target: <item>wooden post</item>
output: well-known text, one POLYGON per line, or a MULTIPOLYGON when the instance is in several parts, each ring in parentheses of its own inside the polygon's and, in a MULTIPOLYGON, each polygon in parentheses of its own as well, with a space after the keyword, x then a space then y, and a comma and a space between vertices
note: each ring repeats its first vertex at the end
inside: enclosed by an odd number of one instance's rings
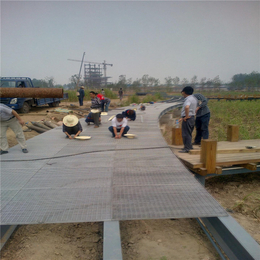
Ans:
POLYGON ((172 145, 182 145, 183 143, 182 136, 182 132, 181 128, 172 128, 172 145))
POLYGON ((216 159, 217 145, 217 141, 207 139, 205 140, 201 140, 201 147, 200 162, 203 163, 203 167, 207 169, 207 172, 208 174, 217 172, 216 171, 216 159))
POLYGON ((228 125, 227 130, 227 141, 233 142, 237 142, 239 139, 239 126, 237 125, 228 125))

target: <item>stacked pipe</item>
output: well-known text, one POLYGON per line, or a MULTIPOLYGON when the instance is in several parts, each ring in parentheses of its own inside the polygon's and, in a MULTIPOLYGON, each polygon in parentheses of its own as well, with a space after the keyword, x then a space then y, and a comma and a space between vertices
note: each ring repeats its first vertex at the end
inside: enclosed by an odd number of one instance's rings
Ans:
POLYGON ((58 126, 53 123, 49 121, 44 121, 43 123, 37 122, 31 121, 33 122, 26 123, 26 126, 31 129, 37 131, 39 133, 43 133, 56 127, 58 126))

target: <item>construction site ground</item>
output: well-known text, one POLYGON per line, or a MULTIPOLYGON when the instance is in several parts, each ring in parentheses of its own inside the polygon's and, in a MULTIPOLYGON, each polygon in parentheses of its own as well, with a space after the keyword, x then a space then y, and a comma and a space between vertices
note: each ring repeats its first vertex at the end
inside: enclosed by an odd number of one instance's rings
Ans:
MULTIPOLYGON (((185 259, 202 260, 209 260, 220 259, 215 250, 195 219, 167 219, 165 220, 154 220, 120 221, 120 225, 123 256, 123 260, 181 260, 185 259)), ((102 253, 103 227, 102 223, 71 223, 67 224, 50 224, 28 225, 19 226, 8 241, 1 252, 1 259, 6 260, 53 260, 64 259, 68 260, 81 259, 102 259, 102 253)), ((260 242, 260 173, 252 173, 238 175, 214 177, 207 179, 206 184, 206 188, 212 195, 247 231, 259 244, 260 242)), ((39 121, 48 118, 57 122, 62 120, 66 113, 54 112, 54 108, 45 107, 32 109, 30 113, 22 115, 24 122, 35 121, 39 121)), ((72 110, 80 117, 84 117, 88 112, 90 103, 85 101, 83 107, 78 107, 78 102, 64 102, 59 107, 72 110)), ((8 140, 10 147, 17 144, 14 133, 9 129, 7 133, 8 140)), ((39 134, 33 130, 29 132, 24 132, 26 139, 29 139, 39 134)), ((169 127, 164 135, 167 142, 170 144, 170 140, 171 132, 169 127)), ((119 100, 112 100, 111 108, 115 108, 120 105, 119 100)))

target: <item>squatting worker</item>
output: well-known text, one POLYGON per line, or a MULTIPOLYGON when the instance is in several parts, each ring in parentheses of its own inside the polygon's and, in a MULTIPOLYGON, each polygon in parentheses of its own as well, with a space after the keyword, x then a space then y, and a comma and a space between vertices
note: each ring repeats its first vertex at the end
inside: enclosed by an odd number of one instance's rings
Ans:
POLYGON ((82 131, 82 127, 81 124, 78 119, 75 115, 68 115, 63 118, 63 131, 66 135, 66 138, 73 139, 79 135, 82 131), (73 137, 71 136, 74 135, 73 137))
POLYGON ((98 128, 100 124, 99 118, 101 110, 101 102, 99 98, 97 96, 98 93, 97 93, 93 91, 90 92, 91 102, 91 108, 92 116, 94 120, 94 124, 95 124, 94 128, 98 128))
POLYGON ((124 115, 120 114, 117 114, 112 120, 112 126, 111 126, 108 128, 111 133, 112 133, 112 137, 116 137, 114 138, 119 139, 123 136, 128 132, 130 128, 127 124, 127 119, 122 116, 124 115))
POLYGON ((197 99, 192 95, 193 93, 193 88, 189 86, 186 86, 182 91, 181 93, 184 98, 184 102, 181 113, 181 117, 183 117, 178 121, 182 121, 182 135, 184 147, 181 151, 178 152, 183 153, 187 153, 190 151, 189 150, 193 149, 192 144, 192 133, 194 129, 195 121, 195 113, 197 106, 197 99))
POLYGON ((123 116, 130 121, 135 121, 136 117, 136 112, 134 110, 130 109, 127 110, 122 112, 123 116))
POLYGON ((1 147, 0 155, 8 153, 8 149, 9 147, 6 135, 6 133, 9 126, 12 129, 16 136, 16 138, 18 142, 22 149, 23 154, 24 153, 28 153, 28 151, 26 147, 26 142, 23 131, 21 125, 24 125, 24 121, 21 118, 17 113, 16 111, 1 103, 0 104, 0 131, 1 129, 0 138, 0 149, 1 147))
POLYGON ((196 110, 196 117, 195 121, 196 135, 193 145, 200 145, 201 143, 201 139, 208 139, 209 137, 209 132, 208 128, 210 119, 210 111, 207 105, 208 101, 206 97, 205 98, 202 94, 196 93, 198 94, 193 94, 198 101, 198 102, 196 110))

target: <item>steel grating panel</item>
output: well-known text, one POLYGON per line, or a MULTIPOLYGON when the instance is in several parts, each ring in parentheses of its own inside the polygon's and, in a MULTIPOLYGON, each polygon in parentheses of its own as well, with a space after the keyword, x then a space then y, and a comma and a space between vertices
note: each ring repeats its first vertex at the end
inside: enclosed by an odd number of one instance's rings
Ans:
POLYGON ((166 185, 144 186, 120 186, 114 187, 113 194, 113 219, 117 220, 138 219, 151 219, 172 218, 195 217, 199 215, 202 216, 212 216, 212 213, 221 216, 227 216, 223 209, 211 196, 206 190, 199 187, 194 188, 192 184, 187 185, 166 185))
POLYGON ((154 106, 148 106, 145 112, 137 111, 137 121, 129 122, 130 132, 137 135, 136 139, 123 138, 119 140, 112 138, 108 128, 111 124, 107 119, 121 111, 110 111, 107 117, 102 117, 102 124, 100 128, 94 129, 93 125, 87 126, 84 119, 80 119, 83 129, 82 135, 91 135, 91 139, 87 141, 72 140, 66 139, 60 127, 49 131, 27 141, 29 153, 24 155, 18 146, 12 147, 9 154, 1 157, 2 188, 1 193, 1 225, 47 223, 86 222, 128 219, 198 217, 223 216, 227 214, 220 206, 188 171, 170 150, 162 137, 158 125, 158 118, 162 111, 169 108, 172 104, 158 104, 154 106))
POLYGON ((111 206, 110 195, 111 193, 110 188, 102 187, 103 188, 97 187, 90 188, 53 189, 39 189, 31 190, 33 189, 19 191, 15 197, 5 206, 2 212, 1 221, 6 224, 18 223, 22 224, 53 223, 76 222, 96 221, 98 219, 104 220, 111 219, 111 206))

